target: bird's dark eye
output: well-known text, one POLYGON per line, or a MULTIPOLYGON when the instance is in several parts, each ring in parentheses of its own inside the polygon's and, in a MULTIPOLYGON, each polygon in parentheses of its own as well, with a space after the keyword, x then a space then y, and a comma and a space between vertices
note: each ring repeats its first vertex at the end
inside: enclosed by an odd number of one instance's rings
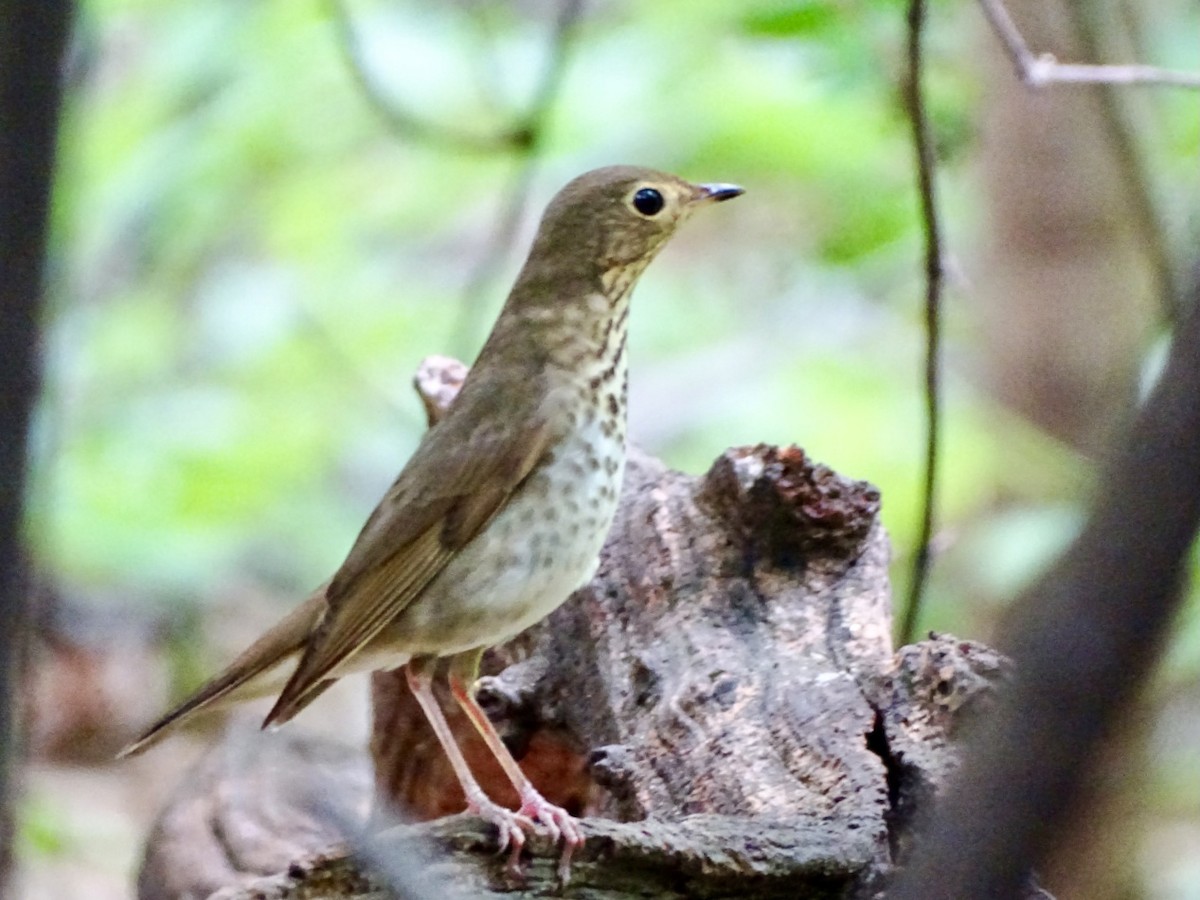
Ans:
POLYGON ((642 188, 636 192, 633 198, 633 206, 641 214, 647 216, 654 216, 663 209, 665 202, 660 192, 652 188, 642 188))

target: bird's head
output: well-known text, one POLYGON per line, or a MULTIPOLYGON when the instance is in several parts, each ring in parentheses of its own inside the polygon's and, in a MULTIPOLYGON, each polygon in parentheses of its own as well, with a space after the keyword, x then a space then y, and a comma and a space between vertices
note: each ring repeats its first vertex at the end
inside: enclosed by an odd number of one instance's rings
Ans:
POLYGON ((578 283, 582 281, 601 288, 605 294, 624 293, 667 240, 700 207, 743 194, 741 187, 727 184, 693 184, 675 176, 650 169, 631 166, 613 166, 590 171, 570 181, 554 198, 545 211, 524 274, 540 280, 546 277, 578 283))

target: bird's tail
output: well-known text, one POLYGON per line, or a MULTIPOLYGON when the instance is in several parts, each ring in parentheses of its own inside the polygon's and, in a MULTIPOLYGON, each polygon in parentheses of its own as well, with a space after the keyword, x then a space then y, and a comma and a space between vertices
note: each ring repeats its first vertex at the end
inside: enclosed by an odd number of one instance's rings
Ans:
POLYGON ((323 585, 314 594, 258 639, 223 671, 205 684, 184 702, 164 715, 136 739, 119 752, 118 758, 125 758, 140 753, 200 712, 218 708, 232 703, 267 695, 281 688, 304 647, 308 636, 315 627, 323 612, 325 603, 325 589, 323 585))

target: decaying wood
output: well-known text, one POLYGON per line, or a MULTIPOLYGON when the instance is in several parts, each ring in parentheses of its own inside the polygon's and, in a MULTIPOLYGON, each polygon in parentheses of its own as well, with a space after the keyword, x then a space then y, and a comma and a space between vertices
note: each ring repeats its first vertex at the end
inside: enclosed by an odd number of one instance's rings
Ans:
MULTIPOLYGON (((620 507, 595 578, 546 620, 488 656, 479 695, 527 772, 548 798, 583 816, 588 841, 576 860, 569 895, 581 897, 869 897, 889 872, 913 810, 926 801, 956 764, 951 742, 966 710, 977 707, 1002 669, 1002 660, 982 646, 941 636, 892 653, 887 539, 877 519, 880 499, 875 489, 813 463, 801 449, 763 446, 727 450, 704 476, 686 476, 632 450, 620 507)), ((474 819, 460 816, 386 832, 376 839, 341 836, 385 872, 421 874, 441 898, 517 891, 517 897, 554 894, 554 848, 536 838, 524 885, 508 882, 491 835, 474 819), (404 850, 418 835, 426 842, 421 850, 404 850)), ((371 746, 377 790, 387 802, 427 820, 460 810, 464 804, 448 765, 397 674, 374 676, 375 723, 371 746)), ((304 843, 282 821, 279 839, 293 854, 268 877, 221 893, 223 897, 374 897, 382 884, 323 836, 304 843)), ((464 720, 450 717, 483 784, 501 802, 513 799, 464 720)), ((417 378, 432 415, 453 395, 444 362, 433 362, 417 378)), ((148 850, 147 872, 183 869, 188 848, 161 835, 148 850)), ((209 818, 203 827, 222 835, 228 860, 236 821, 209 818)), ((229 771, 207 789, 227 792, 239 775, 229 771)), ((146 893, 141 897, 183 897, 185 893, 146 893)))

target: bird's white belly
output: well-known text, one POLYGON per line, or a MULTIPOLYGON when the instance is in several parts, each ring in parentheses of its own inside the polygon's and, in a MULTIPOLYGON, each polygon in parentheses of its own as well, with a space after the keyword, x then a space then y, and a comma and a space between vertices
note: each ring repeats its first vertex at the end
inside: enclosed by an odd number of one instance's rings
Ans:
POLYGON ((448 655, 505 641, 549 614, 592 577, 598 564, 598 555, 612 523, 624 470, 624 423, 609 416, 607 427, 599 409, 554 451, 554 457, 534 473, 494 520, 446 566, 425 592, 402 613, 389 629, 397 642, 412 654, 448 655))

